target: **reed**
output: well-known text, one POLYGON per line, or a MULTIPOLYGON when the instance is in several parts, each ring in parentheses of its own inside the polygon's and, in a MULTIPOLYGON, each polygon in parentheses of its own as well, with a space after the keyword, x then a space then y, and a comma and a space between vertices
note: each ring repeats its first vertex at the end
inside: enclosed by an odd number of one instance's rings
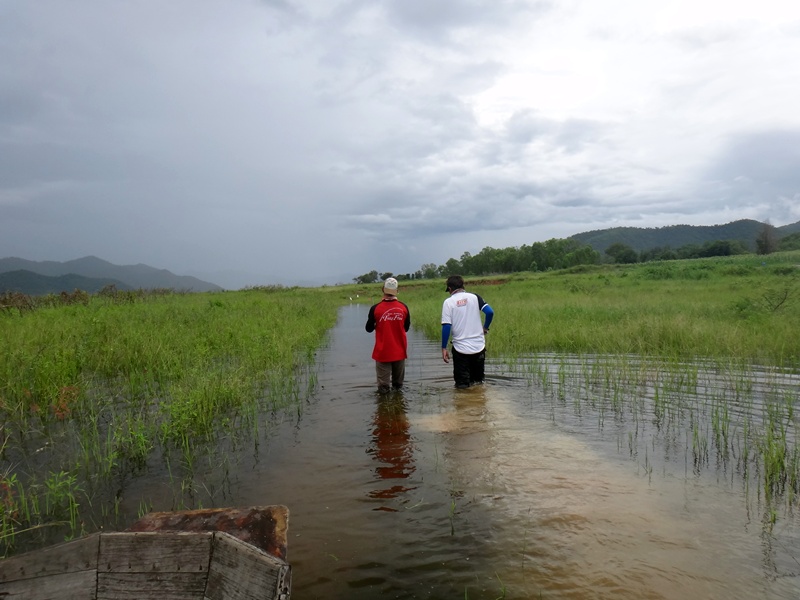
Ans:
MULTIPOLYGON (((570 399, 575 415, 594 410, 601 429, 607 416, 630 416, 635 426, 649 418, 672 449, 681 432, 686 432, 686 451, 695 470, 709 467, 712 452, 723 465, 733 463, 746 480, 757 473, 759 494, 768 503, 798 499, 798 438, 796 377, 800 366, 800 251, 765 256, 743 256, 639 265, 586 267, 576 270, 467 280, 467 290, 480 294, 495 309, 495 319, 486 341, 490 357, 499 357, 503 370, 519 372, 551 399, 550 418, 570 399)), ((433 340, 439 337, 441 304, 446 296, 439 281, 405 286, 404 299, 411 305, 413 322, 433 340)), ((639 436, 632 433, 628 443, 632 457, 638 452, 639 436)))
MULTIPOLYGON (((173 477, 176 506, 199 504, 201 496, 215 493, 195 480, 200 458, 211 455, 219 439, 257 438, 262 417, 289 408, 300 413, 317 380, 309 365, 336 317, 337 306, 353 301, 371 304, 380 298, 380 285, 325 287, 313 290, 268 288, 215 294, 134 294, 80 295, 69 305, 46 299, 0 312, 0 420, 0 549, 7 553, 22 538, 55 528, 74 536, 114 518, 118 509, 100 510, 95 507, 116 506, 118 489, 156 458, 162 456, 173 477)), ((576 412, 596 411, 600 428, 606 419, 632 415, 635 427, 652 417, 659 433, 677 440, 680 426, 692 434, 688 450, 706 464, 712 448, 745 474, 759 473, 759 493, 771 500, 798 497, 797 389, 782 385, 779 375, 766 387, 784 391, 764 404, 762 385, 755 383, 765 370, 797 372, 800 367, 800 251, 761 257, 737 257, 628 266, 599 266, 563 271, 468 280, 467 289, 480 294, 495 308, 496 316, 488 341, 490 358, 503 358, 503 368, 518 370, 552 399, 551 416, 567 404, 576 412), (725 392, 707 406, 699 401, 701 372, 723 373, 725 392)), ((401 296, 411 307, 413 324, 433 339, 439 338, 443 281, 403 282, 401 296)), ((638 428, 630 446, 639 444, 638 428)))
MULTIPOLYGON (((157 451, 169 461, 172 454, 180 457, 181 471, 189 474, 196 459, 221 436, 252 435, 259 416, 295 405, 308 390, 301 389, 306 368, 336 317, 336 304, 313 301, 305 291, 293 289, 265 289, 230 293, 134 295, 126 298, 95 296, 71 305, 42 304, 30 310, 0 313, 0 335, 7 350, 0 354, 0 417, 3 423, 0 462, 0 539, 5 553, 18 541, 17 533, 57 524, 68 536, 80 533, 84 526, 98 527, 116 511, 98 511, 92 507, 114 504, 114 489, 106 482, 124 480, 142 469, 157 451)), ((191 495, 194 487, 181 478, 181 494, 191 495)))
MULTIPOLYGON (((684 261, 660 265, 600 266, 575 272, 564 271, 468 280, 467 290, 480 294, 496 309, 496 319, 487 341, 490 351, 503 356, 521 356, 532 353, 551 352, 649 355, 686 358, 705 357, 730 358, 780 366, 800 366, 800 338, 793 333, 800 327, 800 267, 800 252, 794 251, 770 257, 770 263, 763 266, 753 258, 730 257, 684 261)), ((403 298, 413 305, 412 318, 432 340, 438 337, 442 301, 446 296, 439 281, 403 286, 403 298)))

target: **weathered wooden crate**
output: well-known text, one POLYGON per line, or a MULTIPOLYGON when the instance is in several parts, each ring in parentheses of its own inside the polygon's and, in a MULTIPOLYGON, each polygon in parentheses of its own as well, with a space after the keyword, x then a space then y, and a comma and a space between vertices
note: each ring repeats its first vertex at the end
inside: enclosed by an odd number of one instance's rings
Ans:
POLYGON ((225 531, 130 531, 114 533, 98 533, 73 541, 9 558, 0 561, 0 598, 34 600, 58 599, 89 600, 268 600, 289 600, 291 584, 290 567, 284 560, 225 531))

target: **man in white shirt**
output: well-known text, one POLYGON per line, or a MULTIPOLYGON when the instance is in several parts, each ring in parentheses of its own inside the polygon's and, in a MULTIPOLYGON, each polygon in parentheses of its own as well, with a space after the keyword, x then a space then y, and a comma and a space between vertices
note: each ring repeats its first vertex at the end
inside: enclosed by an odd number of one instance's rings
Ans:
POLYGON ((464 291, 464 279, 457 274, 447 278, 446 291, 451 295, 443 303, 441 323, 442 323, 442 357, 445 363, 449 363, 450 357, 447 347, 448 340, 452 337, 453 372, 456 388, 468 388, 471 384, 484 382, 485 350, 485 336, 488 332, 494 313, 491 307, 478 295, 464 291), (486 316, 482 323, 481 312, 486 316))

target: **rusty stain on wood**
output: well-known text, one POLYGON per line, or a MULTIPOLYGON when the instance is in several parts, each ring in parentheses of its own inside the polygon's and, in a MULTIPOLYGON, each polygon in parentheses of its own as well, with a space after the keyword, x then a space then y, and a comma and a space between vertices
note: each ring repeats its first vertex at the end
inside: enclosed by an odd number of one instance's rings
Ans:
POLYGON ((288 509, 283 505, 242 508, 225 508, 149 513, 130 527, 127 531, 135 532, 156 531, 180 531, 184 532, 195 531, 224 531, 282 560, 286 560, 287 548, 288 509))

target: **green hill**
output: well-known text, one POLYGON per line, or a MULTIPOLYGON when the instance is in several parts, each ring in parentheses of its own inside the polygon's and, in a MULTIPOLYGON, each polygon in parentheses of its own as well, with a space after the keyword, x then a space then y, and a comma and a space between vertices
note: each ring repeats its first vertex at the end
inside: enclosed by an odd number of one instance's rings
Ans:
POLYGON ((115 285, 117 290, 123 291, 134 289, 121 281, 108 278, 91 278, 73 274, 58 276, 45 276, 25 270, 17 270, 0 273, 0 293, 11 292, 20 292, 33 296, 62 293, 62 291, 69 292, 79 289, 89 293, 96 293, 108 285, 115 285))
MULTIPOLYGON (((755 240, 765 224, 754 220, 740 220, 723 225, 703 226, 678 225, 654 228, 620 227, 586 232, 574 235, 570 238, 587 245, 602 253, 613 243, 623 243, 638 252, 660 247, 668 247, 675 249, 691 244, 702 246, 708 242, 733 240, 740 241, 748 249, 755 251, 755 240)), ((800 222, 775 228, 778 238, 800 231, 800 222)))
POLYGON ((800 250, 800 232, 797 232, 781 237, 779 244, 779 250, 783 251, 796 250, 800 250))
POLYGON ((65 262, 49 261, 32 261, 16 257, 0 258, 0 274, 9 272, 22 270, 48 277, 57 277, 76 275, 91 279, 114 280, 130 287, 123 288, 118 284, 117 289, 151 289, 160 288, 194 292, 221 291, 221 287, 215 284, 203 281, 194 277, 176 275, 165 269, 159 269, 142 264, 132 265, 115 265, 93 256, 89 256, 65 262))

